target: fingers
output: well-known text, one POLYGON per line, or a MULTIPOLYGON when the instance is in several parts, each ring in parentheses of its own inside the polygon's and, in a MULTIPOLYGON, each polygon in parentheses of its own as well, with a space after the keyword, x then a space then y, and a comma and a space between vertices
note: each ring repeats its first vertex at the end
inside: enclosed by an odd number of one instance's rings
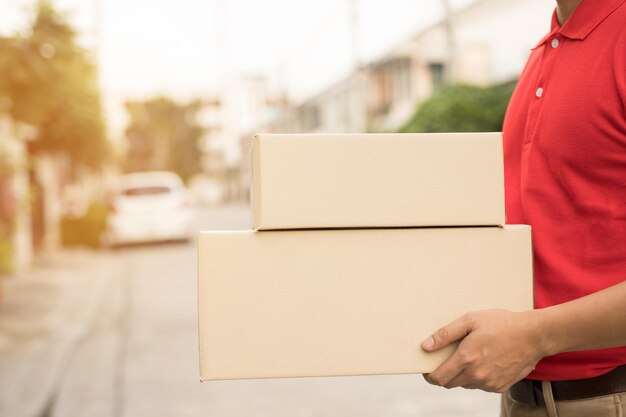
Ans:
POLYGON ((455 377, 446 384, 445 387, 451 389, 451 388, 462 387, 472 389, 476 386, 474 385, 475 381, 472 378, 468 376, 466 372, 462 371, 455 377))
POLYGON ((472 322, 468 314, 441 328, 426 340, 422 342, 422 349, 428 352, 438 350, 446 346, 467 336, 472 331, 472 322))
MULTIPOLYGON (((472 322, 468 315, 466 315, 441 328, 430 337, 422 343, 422 348, 427 352, 438 350, 467 336, 472 331, 472 322)), ((424 378, 431 384, 435 385, 448 387, 448 384, 456 378, 463 372, 464 365, 458 350, 434 371, 428 374, 424 374, 424 378)))
POLYGON ((462 387, 466 389, 479 389, 488 392, 502 393, 509 389, 512 383, 504 383, 501 379, 487 373, 479 371, 470 367, 466 367, 462 365, 459 367, 444 367, 445 361, 440 368, 433 372, 424 376, 427 382, 450 389, 458 387, 462 387))
POLYGON ((448 384, 460 375, 463 371, 463 367, 458 358, 458 354, 453 354, 450 358, 443 363, 434 371, 428 374, 424 374, 424 377, 427 382, 433 385, 442 386, 449 388, 448 384))

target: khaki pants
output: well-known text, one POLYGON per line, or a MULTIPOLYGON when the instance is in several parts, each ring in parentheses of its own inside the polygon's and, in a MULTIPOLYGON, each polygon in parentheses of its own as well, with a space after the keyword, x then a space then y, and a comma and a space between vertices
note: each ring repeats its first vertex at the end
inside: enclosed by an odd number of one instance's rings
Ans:
POLYGON ((517 402, 509 398, 508 393, 502 394, 500 417, 626 417, 626 393, 615 394, 574 401, 563 401, 555 402, 552 396, 552 391, 549 383, 544 381, 543 385, 544 399, 547 405, 535 407, 522 403, 517 402))

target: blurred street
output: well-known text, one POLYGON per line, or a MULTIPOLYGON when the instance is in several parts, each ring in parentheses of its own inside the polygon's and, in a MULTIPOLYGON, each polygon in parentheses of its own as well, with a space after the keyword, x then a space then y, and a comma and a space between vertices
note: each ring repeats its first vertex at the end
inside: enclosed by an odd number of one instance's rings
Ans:
MULTIPOLYGON (((22 417, 217 416, 221 417, 250 416, 296 417, 313 416, 361 417, 374 416, 496 416, 498 411, 499 396, 459 389, 450 391, 429 386, 418 375, 395 376, 238 381, 200 383, 198 373, 196 292, 196 251, 194 242, 126 247, 105 251, 76 250, 62 253, 38 265, 29 275, 6 281, 5 292, 10 295, 0 309, 0 417, 22 417)), ((197 229, 238 229, 250 227, 249 212, 245 206, 230 206, 222 208, 196 210, 197 229)))
MULTIPOLYGON (((0 417, 240 417, 497 416, 500 396, 460 389, 450 391, 428 385, 420 375, 199 382, 196 252, 195 236, 185 242, 131 245, 102 250, 114 244, 188 238, 190 218, 194 230, 245 229, 252 223, 246 203, 252 191, 252 137, 255 133, 290 134, 500 132, 507 106, 531 47, 547 33, 554 1, 436 0, 409 2, 400 0, 288 1, 223 0, 137 3, 118 0, 0 0, 0 318, 0 417)), ((325 164, 308 155, 317 173, 325 164)))

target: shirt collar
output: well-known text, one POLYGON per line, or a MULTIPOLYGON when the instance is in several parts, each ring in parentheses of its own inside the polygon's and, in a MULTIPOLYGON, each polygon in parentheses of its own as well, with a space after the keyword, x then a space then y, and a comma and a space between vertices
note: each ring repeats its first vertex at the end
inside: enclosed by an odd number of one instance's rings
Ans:
POLYGON ((561 26, 558 20, 556 10, 553 13, 550 33, 543 38, 533 49, 537 48, 546 43, 546 41, 558 33, 567 38, 579 40, 583 40, 597 27, 614 11, 626 1, 626 0, 583 0, 563 26, 561 26))

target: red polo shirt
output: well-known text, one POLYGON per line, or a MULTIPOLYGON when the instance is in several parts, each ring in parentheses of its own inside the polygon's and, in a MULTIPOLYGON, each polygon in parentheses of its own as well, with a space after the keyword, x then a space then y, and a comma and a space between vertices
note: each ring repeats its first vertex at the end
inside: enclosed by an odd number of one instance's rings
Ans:
MULTIPOLYGON (((603 289, 626 280, 626 0, 584 0, 569 19, 561 28, 554 14, 551 32, 533 49, 508 108, 503 130, 504 146, 507 224, 524 223, 532 225, 535 261, 535 303, 537 308, 563 303, 603 289)), ((529 378, 541 380, 577 379, 598 376, 626 363, 626 348, 564 353, 543 359, 529 378)), ((624 309, 613 314, 626 314, 626 299, 624 309)))

